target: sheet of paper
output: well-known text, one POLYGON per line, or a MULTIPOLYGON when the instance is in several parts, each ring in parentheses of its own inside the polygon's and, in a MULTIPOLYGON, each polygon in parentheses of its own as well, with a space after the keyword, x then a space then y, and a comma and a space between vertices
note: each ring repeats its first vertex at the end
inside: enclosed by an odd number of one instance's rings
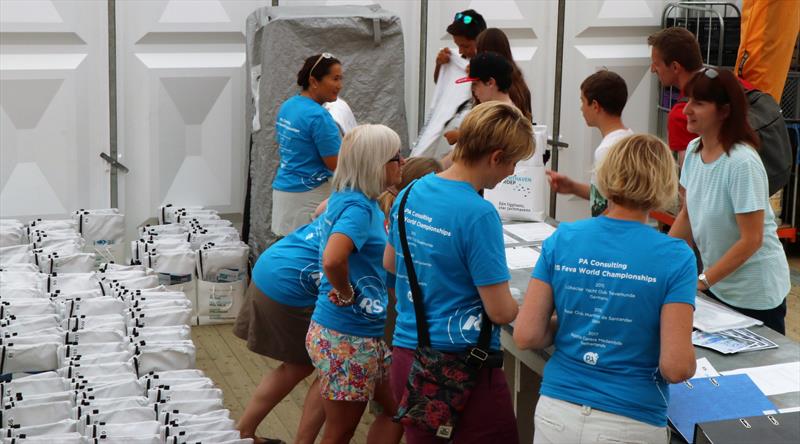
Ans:
POLYGON ((800 392, 800 361, 788 363, 756 367, 745 368, 720 372, 724 375, 747 374, 766 396, 771 396, 784 393, 796 392, 800 392))
POLYGON ((508 267, 510 269, 520 269, 533 268, 538 260, 540 253, 532 248, 528 247, 513 247, 511 248, 506 248, 505 250, 508 267))
POLYGON ((512 234, 525 240, 525 241, 538 242, 547 239, 556 229, 547 223, 539 222, 532 222, 534 223, 511 224, 504 226, 504 229, 512 234))
POLYGON ((788 413, 800 411, 800 406, 796 407, 793 407, 789 408, 779 409, 779 413, 788 413))
POLYGON ((718 372, 708 360, 708 359, 704 357, 697 359, 696 372, 692 378, 702 378, 715 377, 720 376, 718 372))
POLYGON ((521 242, 516 239, 515 239, 504 233, 503 236, 504 241, 504 245, 515 244, 515 243, 519 243, 521 242))
POLYGON ((731 329, 744 328, 764 324, 760 321, 746 316, 725 307, 704 297, 700 296, 696 298, 696 309, 694 315, 694 327, 705 332, 713 333, 731 329))

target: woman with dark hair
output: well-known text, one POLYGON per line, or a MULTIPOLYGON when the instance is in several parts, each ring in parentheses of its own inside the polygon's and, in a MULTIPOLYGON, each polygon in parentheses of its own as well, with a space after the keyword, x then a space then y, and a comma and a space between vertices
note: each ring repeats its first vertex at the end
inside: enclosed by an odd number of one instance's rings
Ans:
POLYGON ((336 100, 342 87, 342 63, 327 52, 307 58, 297 77, 297 83, 302 89, 301 93, 290 98, 281 105, 276 121, 276 140, 279 148, 280 164, 273 183, 272 230, 277 236, 286 236, 300 226, 308 223, 315 209, 330 193, 331 189, 328 180, 336 168, 341 138, 337 125, 330 114, 322 105, 336 100))
POLYGON ((684 239, 699 250, 704 268, 697 281, 698 290, 704 291, 737 311, 762 321, 766 326, 785 334, 786 297, 790 288, 789 270, 786 255, 776 234, 777 226, 769 201, 767 174, 758 153, 759 139, 747 121, 747 102, 742 88, 732 72, 706 67, 694 75, 685 88, 688 99, 684 112, 688 119, 687 130, 700 136, 688 145, 679 184, 686 190, 686 202, 670 231, 670 235, 684 239))
POLYGON ((515 105, 522 111, 526 118, 532 119, 532 102, 531 93, 525 82, 523 74, 513 59, 509 40, 504 32, 497 28, 488 28, 479 34, 477 38, 477 51, 479 54, 485 52, 494 52, 500 54, 511 63, 513 69, 512 74, 512 83, 508 93, 515 105))

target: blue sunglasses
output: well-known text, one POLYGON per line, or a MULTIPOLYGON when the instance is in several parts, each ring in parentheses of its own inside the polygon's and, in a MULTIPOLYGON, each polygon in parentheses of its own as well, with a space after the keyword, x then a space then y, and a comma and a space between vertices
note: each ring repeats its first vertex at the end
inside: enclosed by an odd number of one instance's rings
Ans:
POLYGON ((466 15, 460 12, 455 14, 454 22, 455 21, 462 21, 465 25, 469 25, 473 21, 473 17, 470 15, 466 15))

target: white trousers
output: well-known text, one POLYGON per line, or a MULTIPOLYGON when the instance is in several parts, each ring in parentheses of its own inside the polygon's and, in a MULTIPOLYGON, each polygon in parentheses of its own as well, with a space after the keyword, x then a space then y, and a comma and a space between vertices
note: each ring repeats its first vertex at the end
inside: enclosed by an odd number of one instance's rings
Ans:
POLYGON ((537 405, 534 422, 535 427, 534 444, 567 443, 573 444, 604 443, 629 444, 648 444, 652 443, 667 444, 670 440, 670 435, 667 427, 658 427, 627 417, 594 409, 588 406, 584 406, 551 398, 546 396, 541 396, 537 405))
POLYGON ((313 214, 319 204, 330 196, 331 192, 331 186, 330 179, 317 188, 304 192, 287 192, 273 189, 272 200, 272 219, 271 226, 273 233, 279 236, 286 236, 294 231, 299 227, 309 223, 312 219, 313 214))

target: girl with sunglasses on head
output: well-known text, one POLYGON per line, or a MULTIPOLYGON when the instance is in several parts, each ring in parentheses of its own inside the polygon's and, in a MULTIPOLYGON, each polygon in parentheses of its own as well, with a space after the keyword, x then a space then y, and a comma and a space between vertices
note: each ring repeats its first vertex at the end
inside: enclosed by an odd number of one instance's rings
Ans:
POLYGON ((317 301, 306 338, 306 347, 318 374, 326 422, 322 440, 324 444, 349 442, 370 399, 374 399, 382 408, 369 430, 368 442, 399 442, 403 429, 391 419, 396 411, 396 404, 388 385, 390 351, 383 338, 388 299, 382 260, 387 238, 384 222, 385 217, 376 200, 384 190, 400 183, 403 160, 400 154, 400 137, 385 125, 361 125, 346 134, 343 140, 339 164, 332 181, 333 190, 322 218, 320 238, 320 261, 322 273, 317 301))
POLYGON ((297 83, 302 89, 301 93, 290 98, 281 105, 276 122, 276 137, 280 158, 280 164, 273 182, 272 221, 272 231, 279 236, 286 236, 300 226, 308 223, 318 204, 330 194, 329 180, 337 166, 337 161, 341 138, 338 127, 330 114, 322 105, 336 100, 342 87, 342 64, 328 52, 308 57, 297 77, 297 83))
POLYGON ((790 289, 789 270, 785 252, 778 238, 775 217, 769 202, 767 174, 758 153, 759 139, 747 120, 747 102, 743 89, 732 72, 706 67, 694 75, 684 89, 689 100, 684 110, 689 131, 700 136, 688 145, 679 184, 686 190, 686 202, 670 231, 670 235, 681 238, 698 248, 704 268, 697 281, 697 288, 736 310, 764 322, 767 326, 785 335, 786 297, 790 289))

